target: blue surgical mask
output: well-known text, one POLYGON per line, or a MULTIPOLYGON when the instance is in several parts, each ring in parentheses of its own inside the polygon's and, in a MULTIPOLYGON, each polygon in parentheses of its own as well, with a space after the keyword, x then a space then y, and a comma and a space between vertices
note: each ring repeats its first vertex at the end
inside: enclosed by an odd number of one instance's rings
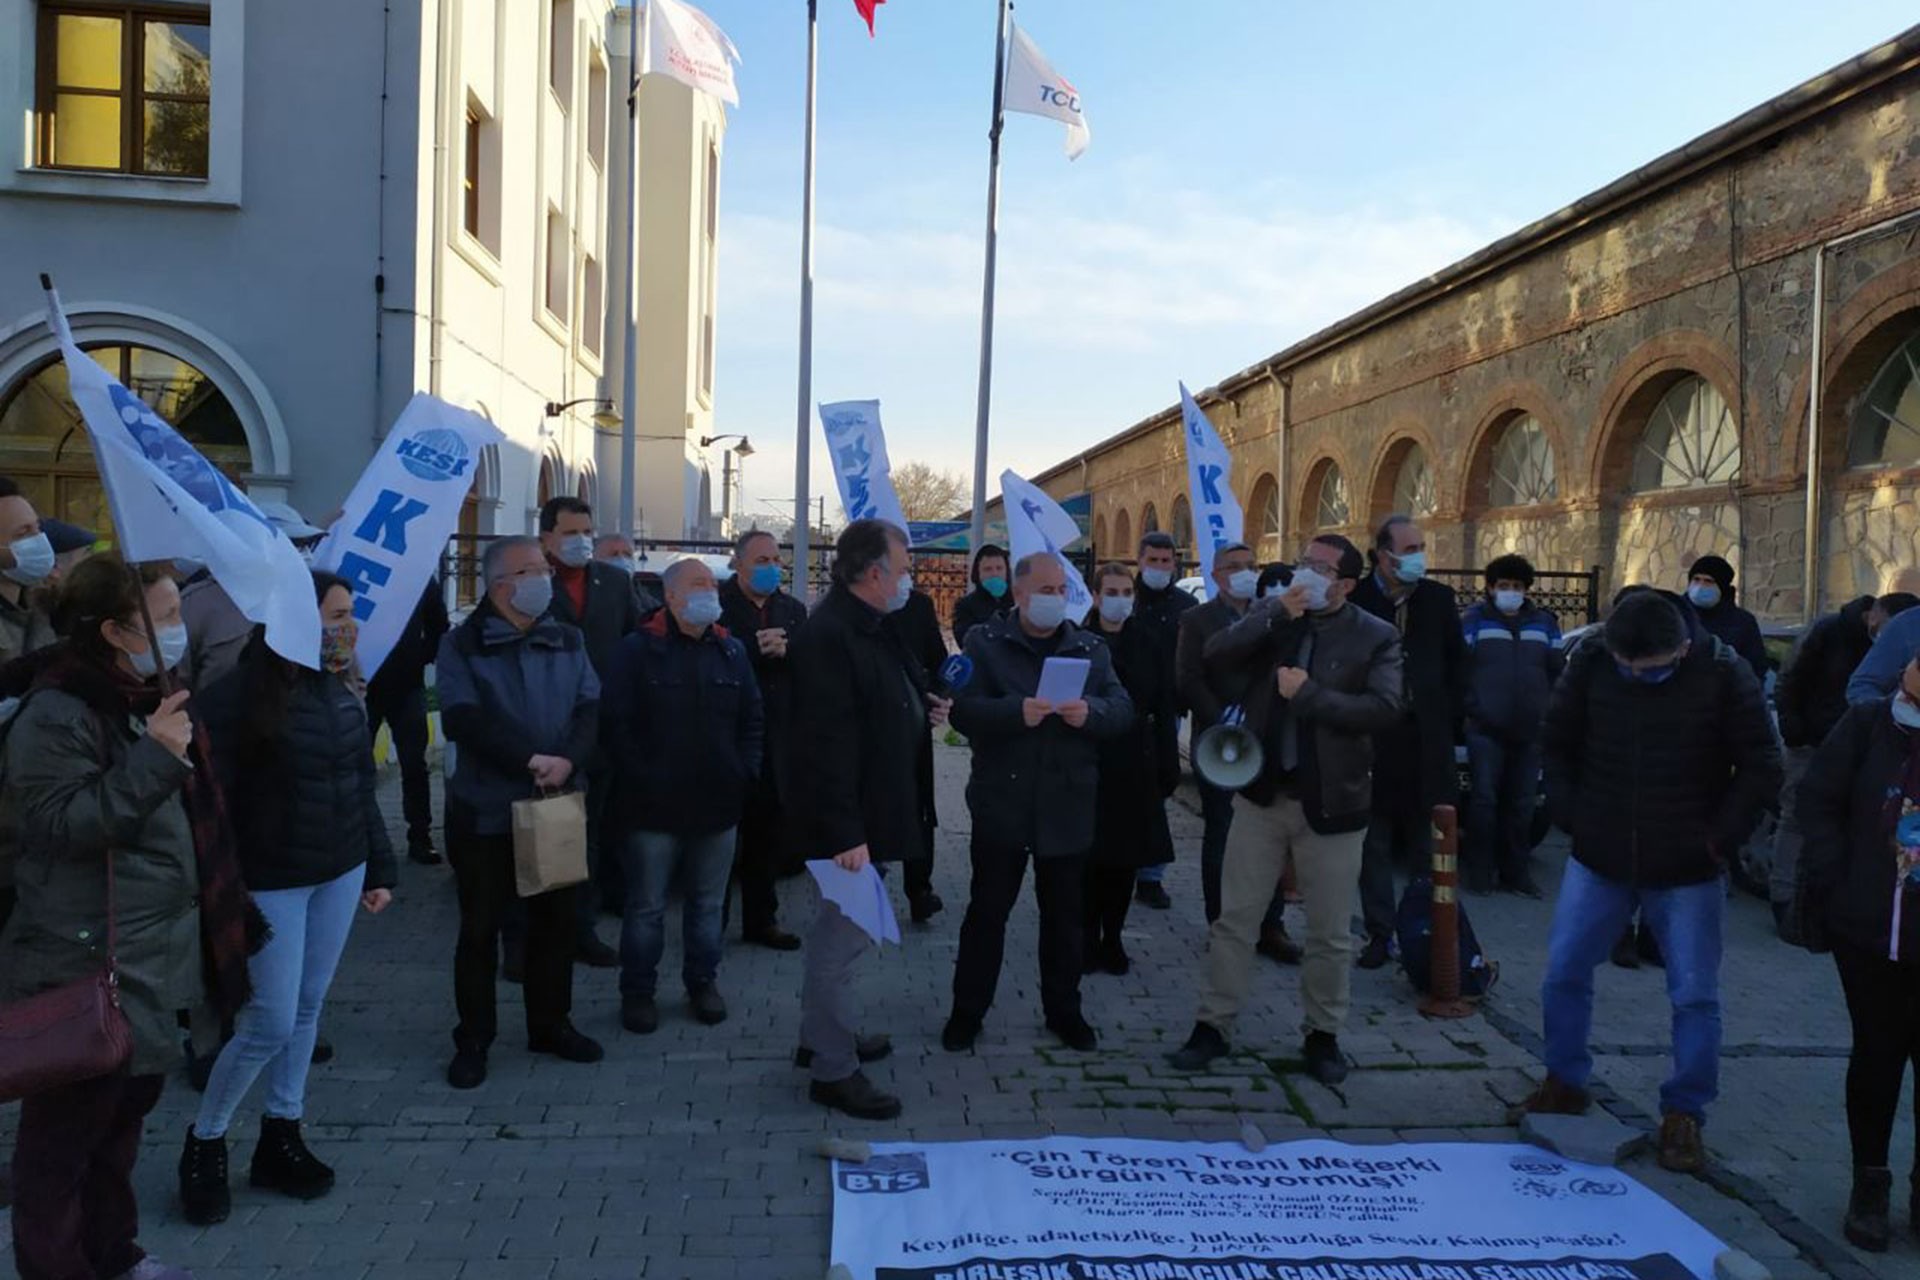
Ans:
POLYGON ((1524 606, 1526 597, 1524 591, 1500 590, 1493 593, 1492 599, 1497 610, 1508 615, 1517 614, 1524 606))
POLYGON ((1891 711, 1895 723, 1908 730, 1920 731, 1920 704, 1916 704, 1906 693, 1902 692, 1895 695, 1891 704, 1891 711))
POLYGON ((701 590, 689 593, 682 611, 684 622, 695 627, 706 627, 718 621, 721 616, 722 610, 717 590, 701 590))
POLYGON ((1419 582, 1426 575, 1427 567, 1425 552, 1411 552, 1397 558, 1396 562, 1395 575, 1402 584, 1411 584, 1419 582))
POLYGON ((1029 597, 1022 609, 1026 622, 1037 631, 1050 632, 1058 628, 1065 620, 1068 602, 1065 595, 1036 594, 1029 597))
POLYGON ((1721 589, 1714 585, 1695 583, 1688 587, 1687 598, 1698 609, 1711 609, 1717 606, 1722 597, 1721 589))
POLYGON ((1230 574, 1227 586, 1227 593, 1236 600, 1249 601, 1253 599, 1257 589, 1259 575, 1254 569, 1243 569, 1230 574))
POLYGON ((1099 603, 1100 615, 1106 622, 1117 625, 1125 622, 1134 612, 1134 599, 1130 596, 1102 596, 1099 603))
POLYGON ((1677 672, 1679 665, 1679 660, 1664 666, 1644 669, 1636 671, 1627 664, 1616 659, 1616 667, 1623 678, 1630 682, 1651 686, 1661 685, 1672 679, 1677 672))
MULTIPOLYGON (((182 623, 157 629, 161 661, 167 670, 172 670, 179 665, 188 651, 189 641, 187 629, 182 623)), ((143 678, 153 678, 158 672, 151 642, 145 652, 127 654, 129 661, 136 673, 143 678)))
POLYGON ((32 586, 44 581, 52 572, 56 561, 56 554, 47 535, 42 532, 12 543, 10 548, 16 563, 5 571, 5 576, 18 584, 32 586))
POLYGON ((781 566, 777 563, 763 563, 753 567, 749 576, 749 585, 754 592, 762 597, 771 595, 780 588, 782 580, 781 566))
POLYGON ((543 616, 551 606, 553 595, 551 578, 545 573, 520 577, 514 580, 510 602, 513 609, 526 616, 536 618, 543 616))
POLYGON ((887 613, 896 613, 905 608, 910 599, 913 588, 913 581, 911 573, 902 573, 888 602, 887 613))
POLYGON ((1146 568, 1141 570, 1141 576, 1142 584, 1149 589, 1157 591, 1164 590, 1170 586, 1173 580, 1173 571, 1163 568, 1146 568))
POLYGON ((588 564, 592 558, 593 550, 593 540, 590 534, 568 535, 562 539, 555 557, 562 564, 572 568, 579 568, 588 564))
POLYGON ((1007 593, 1009 585, 1007 580, 1004 576, 994 575, 980 579, 980 586, 991 596, 996 599, 1004 598, 1007 593))

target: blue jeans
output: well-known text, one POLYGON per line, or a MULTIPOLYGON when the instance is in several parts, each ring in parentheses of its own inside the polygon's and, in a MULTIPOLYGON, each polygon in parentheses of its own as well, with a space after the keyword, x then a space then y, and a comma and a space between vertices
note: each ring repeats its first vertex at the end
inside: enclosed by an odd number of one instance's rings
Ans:
POLYGON ((264 1069, 269 1086, 263 1113, 278 1119, 300 1119, 320 1012, 351 929, 365 877, 364 864, 322 884, 298 889, 255 891, 252 896, 273 932, 268 942, 247 962, 253 995, 235 1017, 234 1035, 221 1051, 213 1067, 192 1129, 197 1137, 211 1139, 224 1136, 241 1101, 264 1069))
POLYGON ((1661 1088, 1661 1112, 1701 1117, 1717 1096, 1722 1024, 1719 983, 1726 901, 1725 878, 1669 889, 1639 889, 1598 876, 1577 861, 1568 860, 1550 933, 1548 964, 1542 995, 1547 1070, 1558 1080, 1583 1089, 1590 1082, 1593 1064, 1588 1047, 1593 1005, 1593 974, 1622 934, 1636 906, 1662 949, 1672 1014, 1674 1072, 1661 1088))
POLYGON ((720 831, 690 835, 642 831, 630 832, 621 851, 626 898, 620 943, 622 996, 652 998, 656 991, 658 966, 664 950, 664 917, 669 893, 677 877, 683 888, 683 982, 689 992, 714 984, 723 948, 723 915, 736 845, 735 827, 720 831))
POLYGON ((1531 846, 1531 827, 1539 790, 1541 751, 1538 742, 1514 742, 1469 728, 1467 739, 1472 784, 1466 832, 1468 845, 1465 863, 1470 878, 1497 879, 1505 885, 1526 877, 1531 846))

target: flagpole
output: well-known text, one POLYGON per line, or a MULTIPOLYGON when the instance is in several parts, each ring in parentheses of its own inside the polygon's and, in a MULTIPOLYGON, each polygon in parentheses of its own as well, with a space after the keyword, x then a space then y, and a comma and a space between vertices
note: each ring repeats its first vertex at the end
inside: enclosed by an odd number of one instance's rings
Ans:
POLYGON ((629 19, 629 123, 625 253, 624 342, 620 460, 618 492, 619 511, 614 531, 635 534, 633 491, 637 461, 637 389, 638 267, 637 224, 639 143, 637 106, 641 80, 642 25, 647 11, 635 0, 629 19))
POLYGON ((814 221, 817 46, 817 0, 808 0, 808 17, 801 268, 801 306, 796 430, 795 517, 792 534, 794 592, 803 601, 810 602, 813 596, 810 569, 810 468, 814 269, 813 246, 814 221))
POLYGON ((987 225, 982 305, 981 340, 977 406, 973 501, 970 537, 972 549, 977 550, 985 541, 985 520, 997 248, 997 216, 999 193, 1000 142, 1004 120, 1005 66, 1010 0, 1000 0, 996 48, 990 137, 990 165, 987 205, 987 225))

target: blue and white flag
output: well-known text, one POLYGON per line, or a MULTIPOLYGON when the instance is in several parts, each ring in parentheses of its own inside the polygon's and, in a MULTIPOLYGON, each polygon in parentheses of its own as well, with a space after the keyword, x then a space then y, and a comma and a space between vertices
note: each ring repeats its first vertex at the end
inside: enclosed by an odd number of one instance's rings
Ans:
POLYGON ((907 532, 908 524, 891 481, 890 465, 880 421, 878 399, 819 404, 819 409, 844 512, 849 521, 872 518, 886 521, 907 532))
POLYGON ((1190 499, 1199 569, 1209 601, 1219 593, 1211 571, 1218 548, 1243 540, 1243 512, 1231 489, 1231 457, 1212 425, 1182 382, 1179 386, 1183 411, 1183 434, 1190 481, 1190 499))
POLYGON ((315 564, 346 579, 355 591, 354 614, 360 625, 356 653, 363 674, 370 680, 393 649, 439 566, 442 551, 457 527, 461 508, 477 474, 481 450, 504 439, 504 433, 486 418, 418 392, 403 411, 344 504, 343 510, 316 552, 315 564))
POLYGON ((1093 597, 1078 569, 1063 551, 1082 536, 1078 524, 1051 496, 1009 469, 1001 475, 1002 499, 1012 557, 1016 563, 1030 554, 1050 552, 1061 562, 1067 578, 1068 616, 1078 623, 1093 606, 1093 597))
POLYGON ((113 518, 118 546, 129 563, 189 559, 202 563, 247 619, 265 625, 268 645, 288 661, 314 669, 320 662, 321 627, 310 572, 293 545, 242 492, 173 428, 76 346, 56 292, 45 279, 50 324, 68 369, 70 394, 85 423, 113 518))

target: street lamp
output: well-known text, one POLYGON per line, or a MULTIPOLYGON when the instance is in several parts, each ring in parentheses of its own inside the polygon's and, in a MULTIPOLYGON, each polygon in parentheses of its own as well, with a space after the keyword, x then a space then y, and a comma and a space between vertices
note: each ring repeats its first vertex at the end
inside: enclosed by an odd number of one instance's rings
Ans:
POLYGON ((702 437, 699 443, 702 448, 708 447, 722 440, 733 439, 738 439, 741 443, 728 451, 743 459, 752 456, 756 452, 745 434, 736 434, 711 437, 702 437))
POLYGON ((625 419, 610 399, 587 397, 564 402, 547 402, 544 411, 546 418, 556 418, 571 408, 584 404, 593 404, 597 406, 590 419, 596 426, 609 430, 618 429, 625 419))
POLYGON ((739 444, 723 450, 723 473, 721 527, 728 538, 733 537, 733 489, 736 472, 733 466, 734 456, 744 460, 755 452, 746 434, 736 434, 700 438, 699 446, 704 449, 724 440, 738 440, 739 444))

